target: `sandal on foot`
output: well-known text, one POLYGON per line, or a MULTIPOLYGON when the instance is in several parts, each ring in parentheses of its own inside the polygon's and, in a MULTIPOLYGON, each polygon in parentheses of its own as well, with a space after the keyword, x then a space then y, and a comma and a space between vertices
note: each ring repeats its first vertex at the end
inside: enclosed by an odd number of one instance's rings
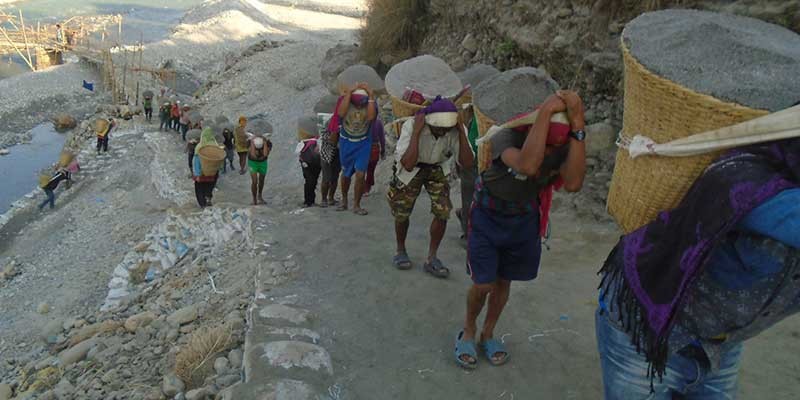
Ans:
POLYGON ((436 277, 441 278, 447 278, 450 273, 449 269, 445 267, 441 261, 437 258, 434 259, 424 264, 424 270, 429 273, 436 277))
POLYGON ((484 341, 479 345, 484 354, 490 363, 495 366, 499 366, 505 364, 509 358, 509 354, 505 347, 503 343, 496 339, 492 338, 484 341), (495 360, 494 356, 499 353, 505 354, 500 360, 495 360))
POLYGON ((368 211, 362 208, 357 208, 353 210, 354 214, 361 216, 365 216, 368 215, 368 211))
POLYGON ((340 212, 349 210, 347 205, 340 205, 340 206, 336 208, 336 211, 340 212))
POLYGON ((393 265, 398 269, 402 270, 406 270, 411 269, 412 263, 409 257, 406 252, 402 252, 394 256, 393 261, 393 265))
POLYGON ((462 340, 464 333, 462 329, 457 335, 455 341, 455 359, 459 366, 465 369, 475 369, 477 366, 477 353, 474 340, 462 340), (472 357, 472 363, 461 358, 465 355, 472 357))

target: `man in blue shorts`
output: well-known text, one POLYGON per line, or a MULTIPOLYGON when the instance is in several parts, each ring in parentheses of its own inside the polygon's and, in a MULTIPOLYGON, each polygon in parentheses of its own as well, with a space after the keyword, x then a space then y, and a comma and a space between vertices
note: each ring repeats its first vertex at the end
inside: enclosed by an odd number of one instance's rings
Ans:
POLYGON ((547 208, 541 208, 540 196, 562 183, 566 191, 578 191, 582 186, 585 173, 584 116, 581 99, 572 91, 562 91, 543 99, 533 99, 537 103, 542 103, 534 123, 522 131, 504 129, 491 137, 492 164, 478 177, 469 219, 467 267, 473 283, 468 292, 465 328, 456 336, 455 359, 460 366, 471 369, 477 366, 476 338, 483 353, 492 365, 503 365, 509 358, 509 353, 501 342, 493 338, 494 329, 509 297, 511 281, 531 281, 537 276, 541 250, 541 222, 547 215, 547 208), (569 128, 561 124, 560 131, 550 125, 554 114, 567 111, 569 128), (488 309, 482 331, 477 333, 477 318, 487 301, 488 309))

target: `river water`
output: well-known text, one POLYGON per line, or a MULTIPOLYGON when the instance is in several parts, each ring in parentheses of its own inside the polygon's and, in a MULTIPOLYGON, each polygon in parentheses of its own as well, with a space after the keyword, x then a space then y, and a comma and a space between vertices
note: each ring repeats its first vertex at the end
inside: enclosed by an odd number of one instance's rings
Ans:
POLYGON ((11 204, 30 192, 35 188, 38 181, 38 171, 57 161, 65 140, 65 135, 54 131, 52 123, 44 123, 32 129, 32 139, 30 143, 16 145, 10 148, 10 154, 0 157, 0 171, 2 171, 2 188, 0 192, 0 214, 4 213, 10 208, 11 204))

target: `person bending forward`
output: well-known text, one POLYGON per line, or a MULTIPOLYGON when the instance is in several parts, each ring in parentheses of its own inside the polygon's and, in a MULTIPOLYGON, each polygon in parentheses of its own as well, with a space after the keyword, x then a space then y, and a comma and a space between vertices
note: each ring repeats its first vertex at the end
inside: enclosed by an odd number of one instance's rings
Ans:
POLYGON ((540 195, 551 190, 561 179, 567 192, 576 192, 582 187, 585 171, 584 119, 582 102, 575 92, 562 91, 547 98, 538 110, 539 114, 527 134, 507 129, 501 131, 491 138, 492 165, 478 177, 469 219, 467 267, 473 283, 468 292, 466 317, 463 329, 456 338, 455 359, 460 366, 470 369, 477 365, 476 339, 481 350, 492 365, 501 365, 508 360, 509 354, 503 344, 494 338, 494 330, 509 297, 511 281, 531 281, 537 276, 540 260, 542 223, 547 215, 547 209, 540 209, 540 195), (569 136, 565 128, 562 136, 551 134, 551 115, 565 110, 569 117, 569 136), (478 332, 477 319, 482 309, 488 302, 488 308, 482 330, 478 332))

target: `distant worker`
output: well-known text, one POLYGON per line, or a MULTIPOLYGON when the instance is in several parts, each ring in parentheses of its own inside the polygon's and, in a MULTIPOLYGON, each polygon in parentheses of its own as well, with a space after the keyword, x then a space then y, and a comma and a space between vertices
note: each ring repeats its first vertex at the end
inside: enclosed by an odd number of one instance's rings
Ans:
POLYGON ((169 102, 164 102, 161 106, 159 110, 160 124, 160 131, 168 130, 170 123, 171 106, 169 102))
POLYGON ((228 164, 229 164, 232 171, 236 170, 233 163, 235 156, 234 139, 234 135, 232 131, 227 127, 225 127, 222 133, 224 146, 226 154, 226 159, 223 165, 223 173, 226 173, 228 164))
POLYGON ((116 123, 113 118, 108 118, 107 124, 98 128, 100 129, 96 131, 97 137, 97 145, 96 147, 97 151, 98 156, 101 151, 106 152, 108 151, 108 145, 111 131, 116 127, 116 123))
POLYGON ((385 158, 386 145, 385 132, 381 123, 371 129, 372 142, 369 162, 365 180, 364 196, 369 196, 372 188, 375 184, 375 173, 378 163, 385 158))
POLYGON ((423 269, 435 277, 444 278, 449 276, 449 271, 437 257, 438 248, 444 236, 452 207, 448 178, 449 172, 447 162, 454 156, 459 165, 470 169, 475 160, 469 146, 464 126, 460 121, 457 107, 449 100, 438 97, 429 106, 417 113, 414 119, 405 122, 396 148, 394 173, 387 196, 395 224, 397 252, 393 260, 394 266, 399 269, 409 269, 412 265, 406 250, 406 240, 410 224, 410 217, 417 199, 424 187, 431 200, 431 211, 433 218, 430 227, 430 239, 428 256, 423 269))
POLYGON ((149 122, 147 123, 152 122, 153 106, 153 101, 152 96, 145 96, 143 101, 143 105, 145 114, 146 121, 149 122))
POLYGON ((243 116, 239 116, 238 125, 234 130, 234 143, 236 152, 239 157, 240 171, 240 175, 244 175, 246 172, 246 167, 247 157, 250 147, 249 140, 246 129, 247 127, 247 118, 243 116))
POLYGON ((250 147, 248 155, 248 165, 250 169, 251 179, 251 191, 253 198, 253 205, 264 204, 263 191, 265 182, 265 178, 268 171, 268 158, 272 149, 273 144, 269 139, 271 132, 259 132, 250 138, 250 147))
POLYGON ((61 25, 60 24, 56 24, 56 41, 59 45, 63 45, 64 43, 64 32, 61 25))
POLYGON ((322 175, 321 189, 322 199, 320 206, 324 208, 331 206, 336 206, 335 195, 339 180, 341 169, 338 142, 332 139, 333 133, 327 126, 321 129, 317 144, 320 152, 322 175))
POLYGON ((334 138, 338 138, 342 175, 341 181, 342 201, 336 211, 344 211, 348 209, 349 188, 353 177, 355 177, 353 212, 358 215, 368 215, 367 211, 360 206, 365 187, 365 175, 368 168, 372 143, 371 131, 373 124, 377 119, 377 109, 372 89, 365 83, 360 83, 348 89, 340 99, 332 120, 332 125, 339 125, 334 134, 334 138))
POLYGON ((179 119, 179 131, 183 140, 186 141, 186 134, 190 128, 192 122, 190 119, 190 108, 187 106, 182 106, 179 119))
POLYGON ((180 101, 176 101, 176 102, 172 104, 170 112, 171 123, 170 124, 170 128, 178 132, 180 125, 180 120, 181 114, 180 101))
POLYGON ((298 144, 299 157, 304 179, 304 207, 311 207, 315 205, 316 197, 316 189, 321 171, 321 161, 320 152, 318 144, 318 139, 316 138, 307 139, 298 144))
POLYGON ((42 187, 42 188, 46 195, 46 199, 39 205, 39 210, 43 210, 44 206, 49 203, 50 210, 54 208, 55 195, 54 192, 58 186, 60 182, 65 180, 69 182, 71 181, 71 173, 67 170, 62 168, 57 171, 42 187))
POLYGON ((212 206, 213 191, 216 185, 219 174, 217 173, 213 176, 204 176, 202 173, 202 167, 199 155, 200 149, 207 146, 219 146, 214 135, 212 128, 207 128, 202 131, 199 143, 195 147, 193 153, 193 179, 195 183, 195 192, 198 205, 202 208, 212 206))
POLYGON ((535 98, 533 104, 541 104, 534 123, 520 131, 505 128, 490 138, 492 163, 478 178, 469 217, 467 269, 472 281, 467 294, 467 309, 463 329, 455 339, 455 360, 462 368, 473 369, 477 366, 477 347, 481 350, 490 364, 497 366, 507 362, 510 355, 503 342, 494 337, 496 326, 509 298, 511 281, 531 281, 537 277, 541 258, 541 241, 546 232, 550 201, 554 189, 562 186, 568 193, 581 190, 586 170, 585 155, 584 111, 582 101, 574 91, 561 91, 545 99, 535 98), (566 110, 570 125, 550 123, 552 116, 566 110), (488 306, 482 328, 478 331, 477 320, 484 306, 488 306))

